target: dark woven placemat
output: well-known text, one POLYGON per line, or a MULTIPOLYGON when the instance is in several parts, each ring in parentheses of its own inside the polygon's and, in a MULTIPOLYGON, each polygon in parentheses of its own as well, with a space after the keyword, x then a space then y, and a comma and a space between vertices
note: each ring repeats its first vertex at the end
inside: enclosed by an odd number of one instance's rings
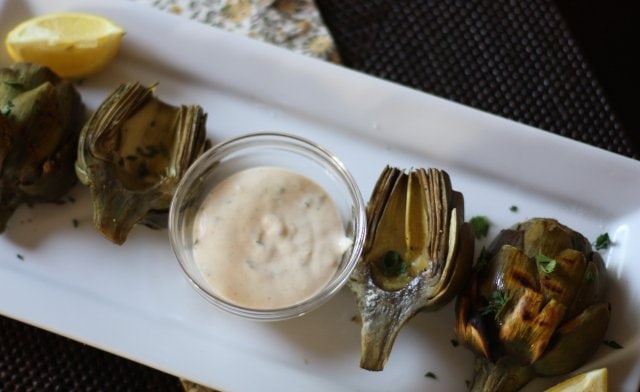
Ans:
POLYGON ((333 35, 345 65, 370 74, 431 93, 445 98, 625 155, 638 158, 638 150, 615 114, 556 4, 550 0, 511 1, 505 0, 466 1, 364 0, 316 0, 324 19, 333 35))
POLYGON ((7 318, 0 316, 0 392, 17 391, 110 391, 181 391, 180 384, 175 377, 65 338, 7 318))
MULTIPOLYGON (((364 72, 550 131, 631 157, 638 158, 638 148, 628 136, 610 104, 600 83, 596 78, 555 3, 548 0, 517 2, 502 0, 471 1, 381 0, 316 0, 324 18, 333 34, 345 65, 364 72)), ((173 377, 75 342, 0 316, 0 391, 180 391, 178 380, 173 377)))

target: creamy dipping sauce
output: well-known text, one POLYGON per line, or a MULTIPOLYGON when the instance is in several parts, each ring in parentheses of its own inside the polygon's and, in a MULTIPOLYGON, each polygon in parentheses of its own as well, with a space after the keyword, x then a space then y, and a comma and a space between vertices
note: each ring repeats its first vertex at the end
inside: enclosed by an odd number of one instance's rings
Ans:
POLYGON ((231 175, 213 188, 205 198, 195 217, 193 254, 196 264, 212 290, 219 296, 236 305, 259 309, 271 309, 289 306, 306 300, 321 290, 335 274, 343 254, 352 243, 346 236, 341 218, 330 196, 318 185, 306 177, 281 168, 265 166, 247 169, 231 175))

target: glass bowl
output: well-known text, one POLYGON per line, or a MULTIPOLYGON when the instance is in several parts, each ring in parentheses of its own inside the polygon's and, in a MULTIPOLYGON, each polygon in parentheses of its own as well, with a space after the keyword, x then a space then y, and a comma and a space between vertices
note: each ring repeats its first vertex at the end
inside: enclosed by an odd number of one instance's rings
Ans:
MULTIPOLYGON (((256 133, 242 136, 220 143, 204 153, 189 169, 181 181, 174 195, 169 214, 169 233, 172 248, 186 276, 200 294, 217 307, 236 315, 257 320, 282 320, 303 315, 323 304, 344 286, 360 258, 366 234, 365 204, 356 183, 342 162, 327 150, 308 140, 292 135, 281 133, 256 133), (250 307, 224 297, 206 279, 194 256, 194 250, 200 240, 194 236, 198 219, 198 212, 213 189, 224 180, 237 173, 256 167, 275 167, 299 174, 311 180, 322 188, 334 203, 350 245, 337 262, 337 269, 322 288, 311 296, 289 305, 274 308, 250 307)), ((218 272, 224 280, 223 272, 218 272)))

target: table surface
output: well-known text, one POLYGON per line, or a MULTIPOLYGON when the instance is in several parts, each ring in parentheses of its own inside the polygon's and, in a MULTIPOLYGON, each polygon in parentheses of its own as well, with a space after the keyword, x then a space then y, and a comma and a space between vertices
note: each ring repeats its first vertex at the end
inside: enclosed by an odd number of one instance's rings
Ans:
MULTIPOLYGON (((527 2, 513 2, 504 0, 459 2, 455 1, 315 0, 326 24, 333 36, 344 66, 386 79, 577 140, 636 159, 640 158, 640 131, 630 95, 639 87, 632 70, 636 65, 626 55, 634 32, 630 22, 631 13, 618 3, 606 9, 594 2, 535 0, 527 2)), ((110 391, 131 390, 177 391, 182 389, 179 380, 172 376, 13 320, 0 316, 0 390, 106 390, 110 391)))

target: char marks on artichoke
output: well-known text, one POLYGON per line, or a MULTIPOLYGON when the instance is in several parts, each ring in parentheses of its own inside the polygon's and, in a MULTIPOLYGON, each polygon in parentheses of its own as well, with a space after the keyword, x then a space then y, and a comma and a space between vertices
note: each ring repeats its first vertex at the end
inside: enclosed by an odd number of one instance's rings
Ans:
POLYGON ((134 224, 141 223, 156 227, 166 224, 165 218, 173 195, 180 180, 193 161, 206 149, 205 131, 206 114, 199 105, 173 107, 155 97, 155 86, 145 87, 135 81, 121 85, 106 99, 89 119, 80 135, 76 172, 81 182, 89 186, 93 204, 93 219, 95 228, 114 243, 123 244, 134 224))
POLYGON ((79 94, 71 83, 63 80, 47 67, 28 63, 18 63, 6 68, 0 69, 0 232, 4 231, 8 220, 19 205, 58 201, 76 182, 74 163, 76 156, 78 135, 83 124, 85 111, 79 94))
POLYGON ((534 218, 502 231, 488 248, 487 264, 473 272, 468 286, 458 298, 456 305, 456 334, 460 342, 476 353, 476 365, 472 391, 493 391, 504 392, 518 390, 535 377, 565 374, 581 366, 601 344, 609 322, 609 304, 604 301, 606 274, 604 263, 599 253, 593 251, 589 242, 584 236, 552 219, 534 218), (503 295, 504 301, 496 307, 495 301, 503 295))
POLYGON ((370 370, 382 370, 386 362, 398 332, 407 321, 420 310, 431 311, 436 310, 452 300, 468 279, 473 261, 474 237, 472 227, 464 221, 464 203, 462 194, 453 190, 447 172, 435 169, 416 169, 405 172, 397 168, 385 167, 375 186, 367 208, 368 234, 362 257, 350 279, 348 285, 356 297, 362 321, 361 340, 361 367, 370 370))

